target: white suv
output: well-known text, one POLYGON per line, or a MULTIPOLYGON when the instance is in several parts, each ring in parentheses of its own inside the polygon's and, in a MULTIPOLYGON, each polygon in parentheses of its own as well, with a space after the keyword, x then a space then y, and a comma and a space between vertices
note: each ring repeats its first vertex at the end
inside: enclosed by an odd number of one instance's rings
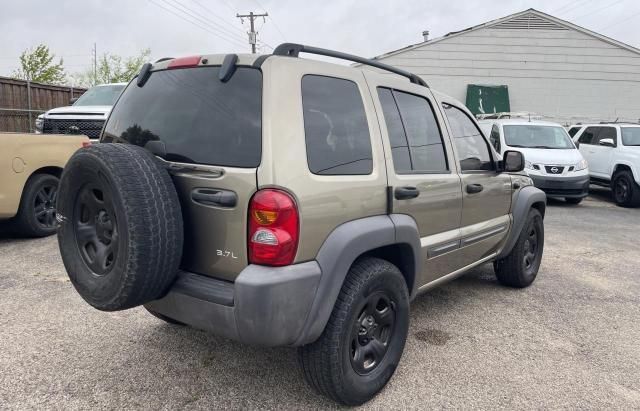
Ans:
POLYGON ((532 178, 536 187, 542 190, 550 197, 561 197, 571 204, 578 204, 588 195, 589 183, 589 177, 588 164, 580 153, 563 127, 559 124, 542 121, 528 121, 524 119, 500 119, 496 120, 483 120, 478 122, 497 152, 501 154, 508 150, 515 150, 524 153, 527 174, 532 178))
POLYGON ((640 124, 605 123, 601 124, 589 124, 581 125, 579 131, 575 135, 574 140, 578 146, 581 153, 589 163, 591 182, 598 185, 611 186, 613 193, 613 198, 618 205, 626 207, 640 206, 640 124))

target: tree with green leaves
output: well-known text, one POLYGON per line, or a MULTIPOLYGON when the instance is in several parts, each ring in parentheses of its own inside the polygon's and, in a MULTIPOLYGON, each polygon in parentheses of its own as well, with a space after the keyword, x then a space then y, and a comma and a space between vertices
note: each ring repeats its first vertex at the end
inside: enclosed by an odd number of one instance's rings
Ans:
POLYGON ((63 66, 63 58, 59 59, 58 63, 54 62, 55 56, 46 45, 40 44, 34 49, 25 50, 20 56, 20 68, 12 73, 12 77, 19 79, 48 84, 63 84, 66 78, 63 66))
POLYGON ((143 49, 137 56, 125 57, 109 53, 104 53, 98 60, 95 73, 92 67, 83 73, 72 76, 74 80, 75 85, 90 86, 98 84, 103 84, 121 82, 128 82, 137 74, 144 63, 148 62, 151 53, 150 49, 143 49))

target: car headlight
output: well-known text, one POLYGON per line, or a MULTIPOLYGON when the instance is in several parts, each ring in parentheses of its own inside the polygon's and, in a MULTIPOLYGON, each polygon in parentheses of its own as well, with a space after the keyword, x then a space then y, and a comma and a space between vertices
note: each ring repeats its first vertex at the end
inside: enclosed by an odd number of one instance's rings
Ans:
POLYGON ((588 168, 588 164, 587 160, 583 159, 575 166, 575 171, 580 171, 588 168))
POLYGON ((529 161, 526 161, 525 159, 525 168, 527 169, 534 170, 534 168, 533 164, 529 161))
POLYGON ((35 129, 36 133, 41 133, 43 129, 44 117, 42 114, 38 116, 35 121, 35 129))

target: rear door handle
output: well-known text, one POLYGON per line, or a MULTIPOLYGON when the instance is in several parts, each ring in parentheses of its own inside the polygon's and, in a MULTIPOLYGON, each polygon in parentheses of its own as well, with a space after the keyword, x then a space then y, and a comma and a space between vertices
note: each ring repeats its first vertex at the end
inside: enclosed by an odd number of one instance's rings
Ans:
POLYGON ((466 187, 466 189, 467 193, 472 194, 478 193, 482 191, 483 191, 483 186, 480 184, 468 184, 466 187))
POLYGON ((410 199, 418 197, 420 193, 418 189, 415 187, 410 186, 406 186, 404 187, 399 187, 395 188, 394 193, 394 195, 395 199, 400 200, 410 199))
POLYGON ((197 188, 191 191, 191 197, 193 201, 204 205, 228 208, 232 208, 236 206, 237 202, 237 196, 235 192, 227 190, 204 188, 197 188))

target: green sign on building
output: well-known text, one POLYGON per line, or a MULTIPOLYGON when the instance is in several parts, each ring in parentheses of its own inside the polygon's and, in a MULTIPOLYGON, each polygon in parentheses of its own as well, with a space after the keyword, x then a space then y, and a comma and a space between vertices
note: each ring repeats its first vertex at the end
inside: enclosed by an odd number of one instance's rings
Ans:
POLYGON ((504 85, 484 85, 468 84, 467 88, 466 105, 469 110, 475 115, 482 114, 486 114, 506 112, 510 112, 510 108, 508 86, 504 85))

